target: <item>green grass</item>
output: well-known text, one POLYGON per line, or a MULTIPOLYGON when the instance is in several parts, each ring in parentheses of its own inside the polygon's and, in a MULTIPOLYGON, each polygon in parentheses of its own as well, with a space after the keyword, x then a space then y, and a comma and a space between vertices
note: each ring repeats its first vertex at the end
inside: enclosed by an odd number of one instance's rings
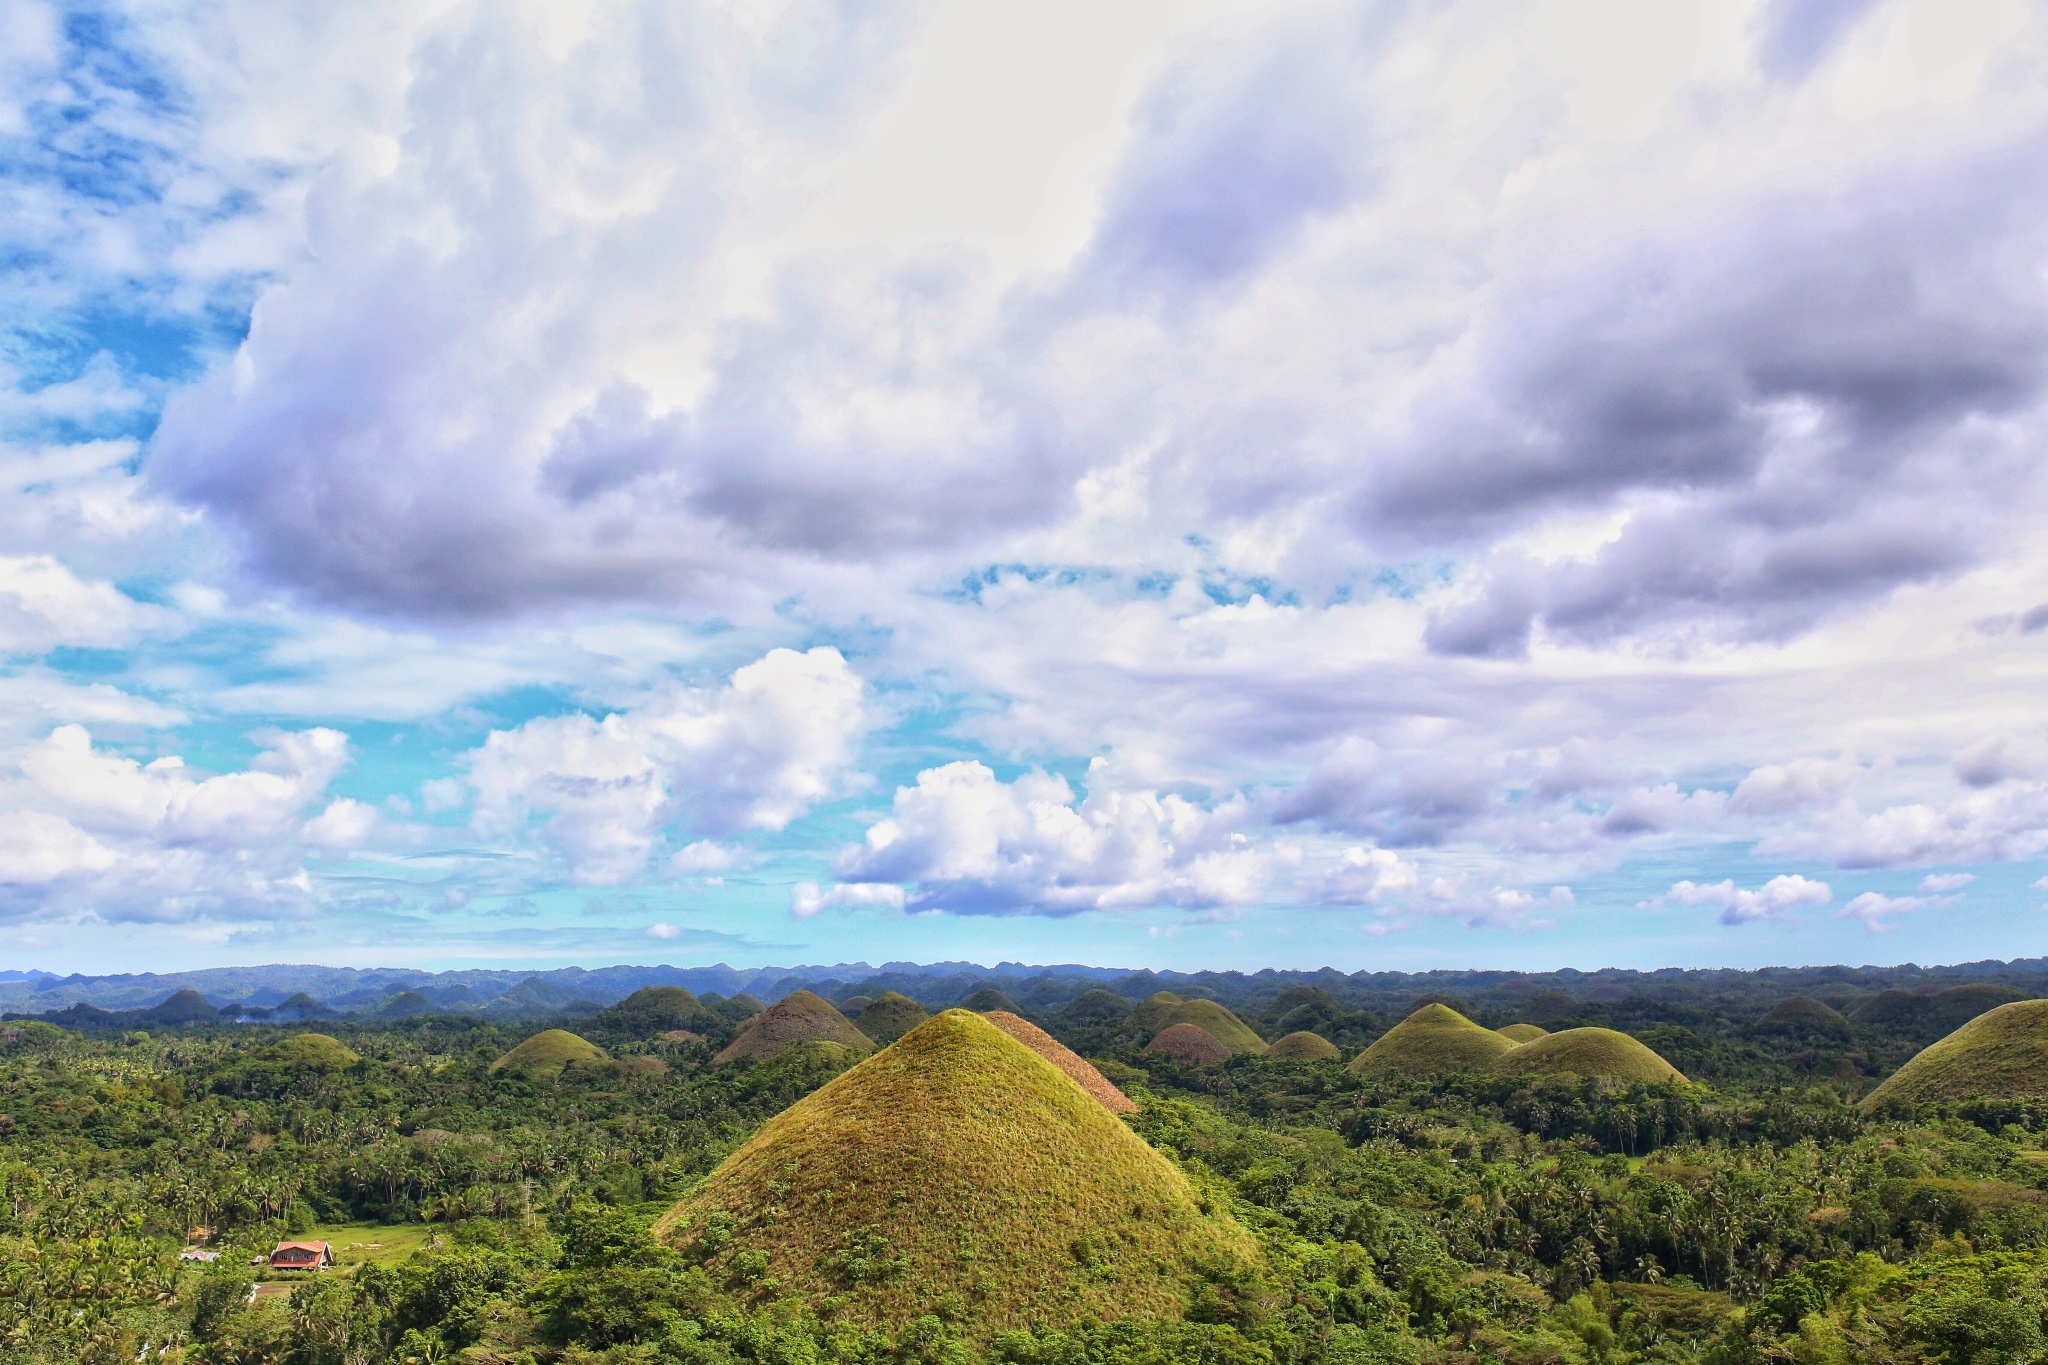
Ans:
POLYGON ((1170 992, 1159 992, 1146 1000, 1134 1011, 1133 1018, 1142 1029, 1155 1035, 1177 1024, 1192 1024, 1221 1042, 1233 1054, 1246 1053, 1261 1054, 1267 1049, 1264 1040, 1237 1016, 1218 1003, 1204 999, 1187 999, 1170 992))
POLYGON ((1210 1211, 1178 1169, 1039 1055, 976 1013, 948 1010, 772 1119, 657 1225, 657 1234, 708 1257, 707 1267, 755 1301, 779 1295, 831 1301, 833 1318, 859 1325, 901 1325, 940 1308, 942 1299, 956 1295, 971 1335, 1125 1317, 1173 1318, 1186 1309, 1186 1279, 1197 1263, 1249 1264, 1257 1254, 1250 1236, 1222 1211, 1210 1211))
POLYGON ((312 1070, 344 1070, 360 1061, 359 1055, 331 1037, 316 1033, 303 1033, 281 1040, 260 1054, 268 1060, 290 1068, 312 1070))
POLYGON ((1548 1035, 1548 1031, 1535 1024, 1525 1023, 1514 1023, 1495 1030, 1515 1045, 1530 1042, 1548 1035))
POLYGON ((1515 1047, 1500 1056, 1493 1069, 1500 1075, 1572 1074, 1628 1081, 1683 1081, 1686 1077, 1650 1048, 1626 1034, 1606 1028, 1582 1027, 1555 1033, 1515 1047))
POLYGON ((1373 1043, 1351 1063, 1350 1070, 1367 1075, 1397 1074, 1418 1079, 1463 1073, 1476 1074, 1489 1072, 1498 1058, 1515 1046, 1504 1036, 1478 1025, 1444 1004, 1432 1003, 1417 1010, 1373 1043))
POLYGON ((1875 1109, 1894 1099, 1916 1104, 1987 1097, 2034 1099, 2048 1097, 2048 1000, 2029 1000, 2005 1004, 1975 1018, 1914 1056, 1863 1101, 1864 1109, 1875 1109))
POLYGON ((873 1050, 873 1041, 853 1025, 838 1009, 808 990, 798 990, 750 1019, 735 1039, 713 1059, 717 1065, 748 1059, 765 1060, 776 1056, 794 1044, 806 1041, 827 1041, 864 1052, 873 1050))
POLYGON ((856 1028, 879 1045, 885 1046, 894 1042, 930 1017, 920 1004, 894 991, 886 991, 861 1011, 853 1022, 856 1028))
POLYGON ((491 1071, 508 1070, 545 1078, 556 1078, 570 1062, 587 1062, 604 1059, 602 1051, 578 1035, 562 1029, 551 1029, 531 1036, 499 1058, 491 1066, 491 1071))
POLYGON ((1265 1055, 1270 1059, 1299 1062, 1309 1062, 1335 1060, 1341 1056, 1340 1049, 1316 1033, 1298 1030, 1281 1038, 1272 1044, 1265 1055))
POLYGON ((981 1013, 1002 1012, 1021 1017, 1019 1008, 1013 1000, 1001 991, 990 987, 984 987, 960 1001, 958 1007, 981 1013))
POLYGON ((324 1240, 330 1244, 341 1268, 345 1270, 364 1264, 373 1264, 384 1267, 396 1265, 429 1243, 432 1238, 445 1235, 445 1231, 426 1224, 380 1225, 351 1223, 318 1226, 288 1240, 324 1240))

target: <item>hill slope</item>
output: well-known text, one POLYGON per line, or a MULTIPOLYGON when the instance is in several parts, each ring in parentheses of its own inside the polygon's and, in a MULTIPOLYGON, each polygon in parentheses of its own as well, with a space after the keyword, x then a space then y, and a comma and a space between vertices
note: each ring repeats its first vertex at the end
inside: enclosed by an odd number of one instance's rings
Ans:
POLYGON ((557 1077, 570 1062, 600 1061, 605 1056, 599 1049, 575 1033, 559 1029, 551 1029, 531 1036, 492 1063, 490 1071, 508 1070, 545 1078, 557 1077))
POLYGON ((1139 1107, 1095 1067, 1049 1034, 1011 1011, 990 1010, 983 1017, 1065 1073, 1086 1092, 1113 1112, 1135 1112, 1139 1107))
POLYGON ((1272 1044, 1265 1055, 1274 1060, 1305 1062, 1334 1060, 1342 1055, 1337 1047, 1316 1033, 1307 1031, 1297 1031, 1284 1036, 1272 1044))
POLYGON ((1864 1109, 1874 1109, 1893 1099, 1916 1104, 1994 1096, 2023 1099, 2048 1097, 2048 1000, 2028 1000, 2003 1005, 1977 1017, 1914 1056, 1862 1101, 1864 1109))
POLYGON ((1848 1037, 1853 1030, 1849 1020, 1831 1007, 1820 1001, 1804 996, 1791 996, 1779 1001, 1758 1020, 1756 1027, 1761 1031, 1799 1035, 1816 1033, 1837 1037, 1848 1037))
POLYGON ((1221 1043, 1232 1053, 1263 1053, 1267 1046, 1259 1035, 1228 1009, 1211 1000, 1184 998, 1171 992, 1161 991, 1148 998, 1132 1014, 1132 1021, 1143 1030, 1158 1033, 1179 1024, 1190 1024, 1204 1031, 1221 1043))
POLYGON ((1653 1050, 1626 1034, 1606 1028, 1582 1027, 1555 1033, 1520 1045, 1501 1055, 1493 1070, 1504 1075, 1572 1074, 1628 1081, 1683 1081, 1686 1077, 1653 1050))
POLYGON ((852 1021, 858 1030, 879 1045, 885 1046, 894 1042, 930 1017, 920 1004, 894 991, 887 991, 874 1000, 852 1021))
POLYGON ((894 1326, 932 1311, 942 1295, 957 1294, 971 1306, 967 1329, 977 1335, 1090 1318, 1179 1317, 1185 1306, 1183 1280, 1196 1261, 1250 1262, 1255 1244, 1226 1214, 1203 1214, 1181 1173, 1047 1061, 979 1015, 950 1009, 770 1120, 655 1227, 658 1234, 701 1254, 714 1275, 728 1274, 741 1254, 761 1251, 783 1294, 839 1297, 842 1320, 894 1326))
POLYGON ((1515 1044, 1527 1043, 1548 1035, 1548 1031, 1536 1025, 1527 1023, 1512 1023, 1495 1031, 1515 1044))
POLYGON ((1227 1061, 1232 1054, 1227 1046, 1199 1026, 1189 1023, 1176 1023, 1162 1030, 1146 1047, 1146 1053, 1165 1053, 1198 1064, 1214 1064, 1227 1061))
POLYGON ((717 1065, 749 1058, 764 1060, 775 1056, 796 1043, 808 1040, 831 1042, 865 1052, 873 1049, 872 1041, 826 1001, 807 990, 798 990, 749 1020, 732 1042, 712 1059, 717 1065))
POLYGON ((1478 1025, 1447 1006, 1435 1003, 1423 1006, 1379 1038, 1351 1063, 1350 1070, 1367 1075, 1394 1074, 1422 1078, 1462 1073, 1477 1074, 1490 1071, 1495 1061, 1514 1046, 1507 1037, 1478 1025))

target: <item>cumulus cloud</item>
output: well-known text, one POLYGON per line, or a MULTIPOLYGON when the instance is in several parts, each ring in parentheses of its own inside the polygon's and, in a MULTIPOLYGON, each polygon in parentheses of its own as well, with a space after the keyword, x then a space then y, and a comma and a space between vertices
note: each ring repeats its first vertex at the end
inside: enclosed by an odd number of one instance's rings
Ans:
POLYGON ((312 892, 302 858, 309 847, 337 850, 361 843, 375 825, 375 813, 348 799, 331 802, 310 820, 305 815, 349 759, 346 737, 330 729, 258 734, 267 746, 245 770, 208 775, 194 774, 178 756, 144 763, 96 745, 84 727, 65 724, 28 750, 20 765, 22 780, 0 788, 6 835, 0 838, 0 902, 10 914, 90 913, 106 919, 181 919, 207 915, 262 915, 309 908, 312 892))
POLYGON ((1969 794, 1944 805, 1920 802, 1891 806, 1870 815, 1851 805, 1822 814, 1806 827, 1780 830, 1759 841, 1758 851, 1766 854, 1823 857, 1844 868, 1858 869, 2019 860, 2048 849, 2048 786, 2038 783, 2009 782, 1969 794))
MULTIPOLYGON (((844 883, 887 883, 910 888, 902 903, 912 910, 939 909, 962 914, 1036 913, 1054 915, 1166 905, 1205 909, 1259 900, 1276 856, 1237 830, 1247 810, 1239 799, 1206 809, 1178 795, 1092 785, 1079 801, 1063 777, 1030 772, 1004 783, 985 764, 964 760, 921 772, 915 786, 897 788, 890 817, 871 825, 862 843, 843 854, 834 868, 844 883)), ((1105 764, 1097 759, 1090 776, 1101 775, 1105 764)))
POLYGON ((175 614, 136 602, 108 583, 83 581, 57 559, 46 556, 0 556, 0 654, 40 654, 62 645, 107 647, 127 644, 152 623, 166 623, 175 614))
POLYGON ((847 909, 878 908, 900 911, 904 908, 906 899, 904 888, 895 885, 875 883, 841 883, 822 889, 816 882, 799 882, 792 888, 790 912, 796 919, 807 919, 827 909, 847 909))
POLYGON ((1419 867, 1389 849, 1352 847, 1344 850, 1338 863, 1313 882, 1300 889, 1312 903, 1334 905, 1378 904, 1387 897, 1415 890, 1420 883, 1419 867))
POLYGON ((1941 903, 1943 899, 1913 896, 1895 897, 1876 892, 1864 892, 1851 899, 1838 914, 1838 918, 1859 919, 1871 932, 1881 932, 1890 927, 1890 917, 1922 909, 1941 903))
POLYGON ((1685 880, 1675 883, 1662 898, 1683 905, 1720 907, 1720 923, 1732 925, 1787 917, 1800 908, 1827 905, 1832 899, 1832 890, 1826 883, 1814 881, 1797 874, 1785 874, 1774 877, 1757 889, 1739 888, 1731 879, 1704 885, 1685 880))
MULTIPOLYGON (((631 709, 596 718, 583 713, 536 719, 510 731, 496 731, 466 759, 478 827, 498 835, 522 835, 537 821, 541 837, 566 860, 572 878, 588 885, 618 884, 639 875, 671 825, 707 833, 778 830, 846 783, 867 720, 862 683, 836 649, 821 647, 803 653, 781 648, 738 670, 723 688, 676 688, 631 709)), ((709 854, 703 847, 677 870, 689 870, 709 854)))

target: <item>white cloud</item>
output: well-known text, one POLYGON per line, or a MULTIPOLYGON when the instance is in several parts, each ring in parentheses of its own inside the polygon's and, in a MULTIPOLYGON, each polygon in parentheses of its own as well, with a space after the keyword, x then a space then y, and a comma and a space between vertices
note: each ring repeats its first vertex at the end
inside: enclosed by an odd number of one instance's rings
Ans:
POLYGON ((1799 874, 1778 875, 1755 890, 1738 888, 1732 880, 1703 885, 1684 880, 1674 884, 1662 898, 1684 905, 1708 905, 1721 907, 1720 921, 1725 924, 1736 924, 1787 917, 1799 908, 1826 905, 1832 900, 1832 889, 1825 883, 1810 880, 1799 874))
POLYGON ((658 921, 650 925, 645 932, 647 937, 658 939, 671 939, 679 937, 682 931, 679 927, 663 922, 658 921))
POLYGON ((1921 892, 1929 894, 1945 894, 1959 891, 1976 880, 1975 874, 1966 873, 1953 873, 1951 874, 1931 874, 1923 878, 1918 888, 1921 892))
POLYGON ((1894 897, 1875 892, 1866 892, 1858 895, 1848 902, 1838 914, 1838 918, 1853 918, 1861 920, 1869 931, 1880 932, 1889 927, 1889 917, 1922 909, 1937 902, 1921 897, 1894 897))
POLYGON ((478 827, 499 835, 518 835, 539 818, 543 838, 567 859, 573 879, 589 885, 618 884, 640 875, 668 827, 679 824, 705 832, 777 830, 846 784, 867 719, 861 682, 836 649, 820 647, 803 653, 781 648, 736 671, 724 688, 672 689, 640 705, 597 719, 585 714, 536 719, 510 731, 496 731, 466 759, 478 827))
POLYGON ((331 852, 342 852, 354 849, 367 842, 379 823, 380 816, 375 808, 349 798, 342 798, 331 803, 320 815, 303 826, 301 835, 307 843, 331 852))
POLYGON ((1834 805, 1870 776, 1872 770, 1853 756, 1846 755, 1832 760, 1809 757, 1787 763, 1762 765, 1749 773, 1737 787, 1728 804, 1731 814, 1765 816, 1834 805))
POLYGON ((130 644, 143 629, 172 622, 176 614, 134 601, 108 583, 83 581, 55 558, 44 556, 0 556, 0 654, 39 654, 62 645, 108 647, 130 644))
POLYGON ((904 910, 906 898, 903 887, 881 883, 841 883, 822 889, 814 882, 801 882, 792 887, 790 913, 797 919, 807 919, 827 909, 883 908, 896 911, 904 910))
POLYGON ((1063 777, 1029 772, 1006 784, 980 762, 957 762, 920 772, 916 786, 897 789, 891 816, 870 826, 862 845, 843 853, 835 869, 844 881, 916 885, 906 905, 965 913, 1066 913, 1166 905, 1201 908, 1249 903, 1261 897, 1276 855, 1236 830, 1249 813, 1240 799, 1206 809, 1176 794, 1120 790, 1093 780, 1107 777, 1108 765, 1098 758, 1092 766, 1089 792, 1079 802, 1063 777))
POLYGON ((2031 857, 2048 847, 2048 784, 2006 781, 1940 805, 1923 802, 1892 806, 1868 816, 1851 804, 1820 815, 1808 827, 1787 829, 1766 836, 1758 845, 1759 853, 1826 858, 1845 868, 1886 868, 1918 865, 2008 861, 2031 857))
POLYGON ((1300 888, 1312 903, 1338 905, 1377 904, 1386 897, 1416 889, 1419 883, 1419 867, 1390 850, 1354 846, 1344 850, 1338 863, 1313 882, 1300 888))

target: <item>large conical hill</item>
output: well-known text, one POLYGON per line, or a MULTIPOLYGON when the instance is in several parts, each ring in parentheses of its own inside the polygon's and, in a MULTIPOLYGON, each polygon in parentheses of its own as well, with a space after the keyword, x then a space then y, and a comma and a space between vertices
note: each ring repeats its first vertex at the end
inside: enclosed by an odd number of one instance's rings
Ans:
POLYGON ((1224 1063, 1232 1054, 1227 1046, 1199 1026, 1191 1023, 1178 1023, 1163 1029, 1147 1046, 1145 1052, 1170 1055, 1191 1063, 1206 1065, 1224 1063))
POLYGON ((1479 1025, 1447 1006, 1433 1003, 1418 1009, 1378 1039, 1351 1063, 1350 1070, 1367 1075, 1398 1075, 1414 1078, 1430 1078, 1453 1074, 1477 1074, 1489 1072, 1497 1059, 1516 1045, 1500 1034, 1479 1025))
POLYGON ((991 1010, 982 1015, 991 1023, 1045 1059, 1071 1078, 1086 1092, 1113 1112, 1134 1112, 1139 1107, 1093 1065, 1040 1028, 1011 1011, 991 1010))
POLYGON ((1515 1047, 1500 1056, 1493 1070, 1504 1075, 1574 1074, 1623 1081, 1684 1082, 1685 1076, 1645 1044, 1617 1030, 1595 1027, 1579 1027, 1552 1034, 1515 1047))
POLYGON ((1233 1054, 1246 1053, 1261 1054, 1267 1049, 1264 1040, 1237 1016, 1215 1001, 1198 998, 1187 998, 1163 990, 1151 996, 1131 1014, 1131 1023, 1155 1035, 1179 1024, 1189 1024, 1201 1029, 1222 1044, 1233 1054))
POLYGON ((810 1040, 830 1042, 865 1052, 872 1049, 873 1042, 827 1001, 807 990, 798 990, 747 1021, 735 1039, 712 1059, 718 1065, 749 1059, 763 1060, 774 1057, 795 1043, 810 1040))
POLYGON ((698 1032, 716 1024, 716 1016, 685 988, 666 984, 638 989, 599 1014, 596 1022, 634 1036, 649 1037, 675 1030, 698 1032))
POLYGON ((573 1032, 559 1029, 549 1029, 531 1036, 496 1060, 490 1067, 491 1071, 510 1071, 534 1077, 554 1079, 572 1062, 590 1062, 602 1060, 605 1056, 597 1047, 573 1032))
POLYGON ((1975 1018, 1914 1056, 1863 1101, 1865 1109, 1876 1109, 1893 1100, 1916 1104, 1990 1097, 2021 1099, 2048 1099, 2048 1000, 2027 1000, 2005 1004, 1975 1018))
POLYGON ((891 1044, 930 1017, 922 1005, 894 991, 887 991, 875 999, 852 1021, 858 1030, 879 1045, 891 1044))
POLYGON ((1083 1319, 1176 1318, 1185 1310, 1188 1277, 1197 1265, 1249 1264, 1257 1252, 1249 1235, 1223 1212, 1204 1213, 1183 1174, 1056 1067, 981 1015, 948 1009, 772 1119, 656 1225, 656 1231, 749 1297, 766 1281, 737 1274, 741 1256, 765 1252, 766 1274, 784 1295, 835 1300, 840 1321, 893 1328, 938 1310, 941 1298, 956 1294, 968 1307, 966 1332, 979 1337, 1011 1329, 1056 1327, 1083 1319))

